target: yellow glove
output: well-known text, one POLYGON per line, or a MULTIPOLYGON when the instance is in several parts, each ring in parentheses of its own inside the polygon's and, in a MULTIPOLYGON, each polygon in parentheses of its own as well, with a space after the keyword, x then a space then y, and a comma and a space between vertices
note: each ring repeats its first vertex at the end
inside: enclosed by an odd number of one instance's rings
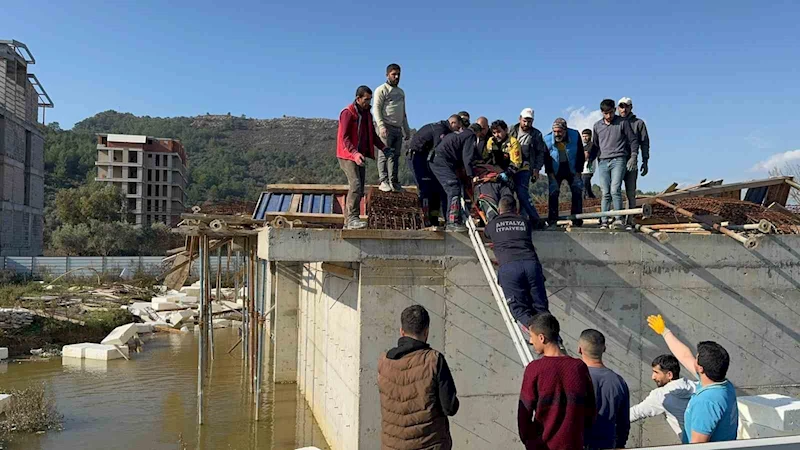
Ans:
POLYGON ((647 317, 647 321, 650 328, 658 334, 663 336, 667 329, 663 317, 659 314, 657 315, 651 315, 647 317))

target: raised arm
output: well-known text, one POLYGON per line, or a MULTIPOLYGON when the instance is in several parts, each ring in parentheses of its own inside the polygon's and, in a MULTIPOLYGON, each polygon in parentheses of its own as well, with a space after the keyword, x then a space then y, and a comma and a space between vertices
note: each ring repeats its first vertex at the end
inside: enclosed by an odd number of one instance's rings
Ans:
POLYGON ((663 318, 660 314, 648 316, 647 320, 650 328, 663 337, 667 345, 671 352, 686 369, 692 374, 696 374, 695 363, 695 357, 691 349, 677 338, 666 326, 663 318))

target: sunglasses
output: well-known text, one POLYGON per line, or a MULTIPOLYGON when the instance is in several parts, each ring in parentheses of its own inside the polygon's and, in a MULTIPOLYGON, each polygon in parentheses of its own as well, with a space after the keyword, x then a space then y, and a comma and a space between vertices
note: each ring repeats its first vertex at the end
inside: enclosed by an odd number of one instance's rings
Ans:
POLYGON ((627 104, 618 104, 619 108, 624 108, 622 109, 628 108, 631 106, 627 104))

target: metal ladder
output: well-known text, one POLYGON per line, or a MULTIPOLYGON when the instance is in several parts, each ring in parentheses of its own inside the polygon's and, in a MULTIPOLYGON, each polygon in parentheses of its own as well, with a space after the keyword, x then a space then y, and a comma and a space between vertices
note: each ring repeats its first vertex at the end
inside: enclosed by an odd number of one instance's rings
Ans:
POLYGON ((487 252, 486 247, 474 222, 467 212, 465 201, 462 195, 461 202, 461 207, 467 214, 465 221, 467 226, 470 239, 491 290, 516 350, 522 366, 526 367, 533 359, 527 342, 528 338, 524 336, 522 331, 512 316, 502 290, 497 281, 497 277, 487 252))

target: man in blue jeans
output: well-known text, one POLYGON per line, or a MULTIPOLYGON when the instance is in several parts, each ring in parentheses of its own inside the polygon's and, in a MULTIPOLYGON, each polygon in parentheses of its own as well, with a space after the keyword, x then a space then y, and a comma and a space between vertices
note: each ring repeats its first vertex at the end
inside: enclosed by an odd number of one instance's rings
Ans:
POLYGON ((526 108, 521 111, 519 118, 519 123, 510 128, 509 135, 517 139, 520 145, 525 169, 517 171, 513 177, 516 192, 522 214, 530 219, 534 228, 540 228, 540 218, 533 205, 529 189, 531 178, 535 182, 544 163, 544 157, 547 152, 542 133, 533 126, 534 118, 534 111, 530 108, 526 108))
MULTIPOLYGON (((555 227, 558 219, 559 209, 560 185, 566 180, 572 193, 571 214, 579 214, 583 212, 583 180, 581 174, 584 164, 585 155, 582 141, 577 130, 568 129, 566 120, 562 118, 557 118, 552 125, 552 132, 545 136, 545 143, 549 152, 545 157, 545 170, 548 176, 549 187, 548 220, 549 226, 555 227)), ((582 220, 573 220, 573 226, 582 226, 582 220)))
MULTIPOLYGON (((596 170, 602 198, 601 207, 603 212, 613 210, 619 210, 623 209, 622 185, 626 172, 637 169, 638 161, 639 143, 637 137, 632 128, 630 122, 616 115, 615 111, 616 103, 610 99, 604 99, 599 106, 604 117, 593 125, 592 143, 597 146, 599 150, 596 170)), ((619 229, 624 228, 624 221, 621 216, 617 216, 616 221, 611 224, 611 229, 619 229)), ((601 218, 601 228, 608 228, 608 218, 601 218)))
POLYGON ((491 240, 494 246, 494 253, 500 265, 498 272, 498 281, 505 295, 511 314, 527 333, 526 327, 534 315, 549 311, 549 305, 545 288, 543 270, 532 242, 530 222, 523 217, 515 213, 515 204, 512 198, 501 198, 499 205, 499 215, 495 216, 486 226, 484 232, 491 240))

